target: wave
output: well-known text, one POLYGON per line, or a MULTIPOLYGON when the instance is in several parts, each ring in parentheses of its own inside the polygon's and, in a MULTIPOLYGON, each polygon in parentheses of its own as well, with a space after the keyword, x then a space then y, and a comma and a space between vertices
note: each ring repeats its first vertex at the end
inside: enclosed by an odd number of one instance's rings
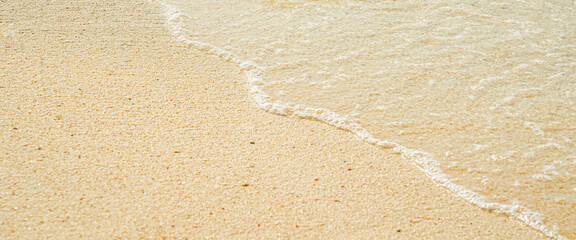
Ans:
POLYGON ((193 40, 184 32, 183 21, 191 18, 177 7, 162 1, 155 2, 165 10, 166 23, 176 38, 190 46, 217 56, 228 62, 236 64, 246 76, 250 93, 257 105, 262 109, 268 112, 279 115, 314 120, 322 122, 342 130, 349 131, 368 143, 384 148, 391 149, 413 163, 439 185, 446 188, 458 196, 483 209, 493 212, 505 214, 524 223, 550 237, 557 239, 568 239, 558 233, 556 226, 548 227, 543 222, 544 216, 540 213, 518 204, 505 204, 487 201, 485 197, 451 181, 449 176, 441 171, 439 162, 433 158, 431 154, 423 151, 411 149, 389 140, 385 140, 376 138, 357 122, 327 109, 309 107, 304 105, 288 103, 273 99, 261 89, 267 83, 264 79, 265 71, 258 65, 250 61, 242 59, 233 53, 207 43, 193 40))

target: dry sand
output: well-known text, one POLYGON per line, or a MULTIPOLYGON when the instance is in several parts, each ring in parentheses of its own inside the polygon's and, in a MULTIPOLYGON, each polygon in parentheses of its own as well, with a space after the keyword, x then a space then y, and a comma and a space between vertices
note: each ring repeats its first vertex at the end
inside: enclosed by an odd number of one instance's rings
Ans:
POLYGON ((259 110, 248 95, 244 77, 234 65, 186 46, 174 38, 165 26, 161 9, 153 3, 145 1, 74 1, 0 0, 0 239, 153 238, 165 237, 220 238, 444 238, 539 239, 542 235, 519 222, 478 208, 437 186, 414 165, 387 150, 379 149, 363 142, 350 133, 337 130, 319 122, 281 117, 259 110))

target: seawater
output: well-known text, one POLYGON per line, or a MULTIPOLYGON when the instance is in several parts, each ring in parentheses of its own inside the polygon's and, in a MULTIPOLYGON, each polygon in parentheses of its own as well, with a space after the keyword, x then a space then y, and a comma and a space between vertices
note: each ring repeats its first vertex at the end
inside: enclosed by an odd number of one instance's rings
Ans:
POLYGON ((169 26, 177 37, 193 46, 218 55, 237 64, 246 74, 250 89, 258 105, 271 112, 316 119, 352 132, 371 143, 392 149, 417 164, 436 182, 462 197, 485 209, 506 214, 527 224, 551 237, 576 239, 576 2, 572 0, 355 0, 167 0, 159 2, 166 10, 169 26))

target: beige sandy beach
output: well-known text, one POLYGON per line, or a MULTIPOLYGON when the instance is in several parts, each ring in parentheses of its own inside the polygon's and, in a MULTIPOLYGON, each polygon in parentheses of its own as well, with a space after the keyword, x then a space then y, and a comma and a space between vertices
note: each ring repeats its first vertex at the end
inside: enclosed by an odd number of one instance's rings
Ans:
POLYGON ((1 0, 0 5, 0 239, 157 238, 330 238, 523 239, 544 239, 544 235, 508 217, 482 210, 439 187, 410 162, 391 152, 365 143, 353 135, 318 122, 277 116, 258 109, 246 89, 245 78, 234 65, 189 47, 175 39, 167 28, 160 8, 152 2, 131 0, 117 1, 31 1, 1 0))

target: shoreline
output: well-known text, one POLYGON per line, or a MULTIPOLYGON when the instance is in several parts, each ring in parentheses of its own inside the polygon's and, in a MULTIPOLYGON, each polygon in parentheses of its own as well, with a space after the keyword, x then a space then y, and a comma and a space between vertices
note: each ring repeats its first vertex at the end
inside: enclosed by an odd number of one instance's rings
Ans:
POLYGON ((541 218, 542 214, 524 206, 487 201, 484 196, 452 181, 450 176, 446 175, 439 167, 440 163, 429 153, 415 149, 411 149, 388 140, 376 138, 361 125, 327 109, 310 107, 303 105, 293 105, 274 100, 263 90, 262 83, 266 82, 262 77, 266 75, 262 68, 253 62, 244 60, 235 54, 222 49, 209 43, 195 41, 185 34, 186 30, 182 23, 191 18, 184 10, 170 4, 164 0, 160 0, 158 4, 166 10, 167 24, 177 38, 183 42, 207 53, 215 55, 228 62, 234 63, 245 74, 254 102, 262 109, 271 113, 294 118, 316 120, 345 131, 349 131, 366 142, 375 146, 393 150, 394 154, 398 154, 414 163, 435 182, 440 186, 444 187, 454 194, 485 210, 507 215, 512 218, 522 222, 552 238, 564 239, 565 237, 559 234, 556 226, 548 227, 541 218))
POLYGON ((281 117, 259 110, 249 95, 245 78, 234 65, 186 46, 168 31, 161 8, 149 2, 129 1, 110 3, 94 1, 52 4, 19 1, 3 3, 1 7, 3 33, 2 64, 0 110, 5 117, 1 124, 2 183, 0 187, 4 201, 0 227, 2 238, 141 237, 271 237, 324 238, 336 237, 441 238, 502 238, 545 239, 543 235, 523 224, 507 217, 481 210, 433 183, 423 172, 400 156, 368 144, 348 133, 318 122, 281 117))

